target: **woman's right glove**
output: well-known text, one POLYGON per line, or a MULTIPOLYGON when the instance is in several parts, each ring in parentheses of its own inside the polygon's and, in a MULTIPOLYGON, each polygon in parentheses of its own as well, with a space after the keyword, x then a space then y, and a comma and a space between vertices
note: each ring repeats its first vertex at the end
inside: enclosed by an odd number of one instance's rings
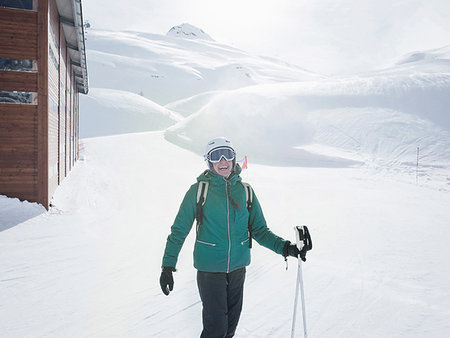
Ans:
POLYGON ((169 295, 169 294, 171 290, 172 292, 174 283, 172 271, 173 272, 177 270, 173 267, 163 267, 162 272, 160 278, 160 282, 161 288, 163 292, 165 295, 169 295))

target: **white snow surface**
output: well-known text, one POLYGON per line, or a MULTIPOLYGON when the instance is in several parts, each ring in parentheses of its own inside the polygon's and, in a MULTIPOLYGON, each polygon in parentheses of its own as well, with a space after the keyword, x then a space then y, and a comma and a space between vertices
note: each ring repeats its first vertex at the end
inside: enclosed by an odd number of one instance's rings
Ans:
MULTIPOLYGON (((293 242, 295 225, 308 224, 314 245, 303 267, 309 337, 450 337, 450 271, 449 258, 450 218, 450 80, 449 47, 406 55, 390 68, 348 77, 325 78, 279 61, 257 57, 214 41, 129 32, 90 31, 88 35, 90 93, 82 97, 80 159, 55 193, 49 212, 37 204, 0 195, 0 337, 196 337, 201 333, 201 309, 192 262, 194 230, 188 237, 181 252, 173 292, 166 298, 159 286, 160 266, 166 239, 185 192, 205 168, 201 153, 207 139, 224 134, 233 140, 240 160, 247 155, 249 168, 242 172, 243 180, 252 185, 262 205, 270 229, 293 242)), ((236 337, 288 337, 290 333, 296 277, 296 260, 290 257, 288 271, 282 257, 254 243, 252 263, 248 268, 243 310, 236 337)), ((300 338, 302 330, 300 311, 296 333, 300 338)))
MULTIPOLYGON (((147 132, 87 139, 83 140, 81 158, 55 195, 49 212, 36 204, 0 197, 1 230, 0 235, 0 319, 1 337, 196 337, 201 332, 201 309, 192 262, 194 233, 190 234, 181 252, 173 291, 167 298, 159 288, 160 265, 166 237, 185 192, 204 168, 201 157, 165 141, 162 132, 147 132)), ((306 168, 265 166, 250 163, 250 167, 242 173, 243 179, 251 183, 260 200, 270 228, 284 238, 294 240, 293 225, 307 224, 311 231, 314 247, 303 267, 309 337, 446 337, 450 332, 450 272, 448 239, 450 235, 449 192, 433 188, 400 173, 395 175, 359 168, 306 168)), ((255 243, 246 282, 243 311, 236 337, 285 337, 290 335, 296 277, 296 260, 289 258, 287 271, 282 257, 255 243)), ((298 337, 302 333, 301 317, 299 312, 298 337)))
POLYGON ((88 107, 89 115, 84 114, 83 117, 89 116, 87 121, 82 120, 83 134, 101 136, 115 134, 120 134, 126 131, 132 131, 136 132, 158 130, 164 129, 182 120, 182 116, 176 112, 169 110, 142 96, 128 91, 104 88, 92 88, 85 100, 85 105, 88 107))

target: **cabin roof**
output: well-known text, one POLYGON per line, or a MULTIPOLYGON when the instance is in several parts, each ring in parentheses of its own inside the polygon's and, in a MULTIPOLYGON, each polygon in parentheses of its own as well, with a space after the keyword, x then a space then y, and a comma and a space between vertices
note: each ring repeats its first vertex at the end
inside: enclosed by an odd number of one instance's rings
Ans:
POLYGON ((75 74, 78 91, 84 94, 88 94, 88 77, 86 56, 84 24, 83 17, 81 0, 56 0, 60 21, 62 24, 71 61, 75 74))

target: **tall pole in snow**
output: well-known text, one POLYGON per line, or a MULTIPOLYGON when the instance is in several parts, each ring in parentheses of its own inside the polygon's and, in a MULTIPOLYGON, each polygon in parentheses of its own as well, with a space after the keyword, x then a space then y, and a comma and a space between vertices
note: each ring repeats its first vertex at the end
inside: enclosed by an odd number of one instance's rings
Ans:
POLYGON ((418 175, 419 159, 419 147, 417 147, 417 154, 416 169, 416 184, 418 184, 418 175))

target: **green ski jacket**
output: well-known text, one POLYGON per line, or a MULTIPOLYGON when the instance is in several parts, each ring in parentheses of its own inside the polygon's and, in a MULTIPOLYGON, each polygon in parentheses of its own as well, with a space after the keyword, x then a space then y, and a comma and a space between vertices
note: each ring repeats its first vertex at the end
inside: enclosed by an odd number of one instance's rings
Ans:
MULTIPOLYGON (((209 272, 231 272, 250 264, 249 234, 248 230, 249 214, 246 204, 245 191, 239 175, 241 170, 237 164, 236 169, 228 179, 218 175, 208 170, 201 174, 187 192, 180 207, 179 211, 171 228, 171 233, 168 237, 162 263, 162 266, 175 267, 182 246, 193 225, 196 214, 196 202, 198 186, 200 181, 209 181, 208 193, 203 208, 203 222, 196 230, 196 240, 194 250, 194 266, 197 270, 209 272), (229 184, 231 198, 241 206, 233 206, 227 194, 227 184, 229 184)), ((250 221, 252 232, 252 237, 260 244, 281 255, 286 241, 273 233, 268 228, 260 205, 256 196, 253 194, 253 206, 251 210, 250 221)))

